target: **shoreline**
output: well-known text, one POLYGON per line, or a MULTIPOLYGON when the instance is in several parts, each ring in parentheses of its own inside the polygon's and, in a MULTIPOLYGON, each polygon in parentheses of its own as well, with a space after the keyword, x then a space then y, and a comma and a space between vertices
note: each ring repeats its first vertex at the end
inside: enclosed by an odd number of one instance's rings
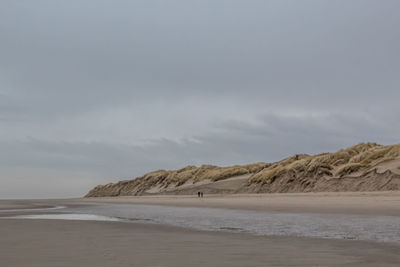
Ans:
POLYGON ((0 200, 0 211, 10 209, 49 208, 59 205, 67 205, 74 206, 100 203, 115 204, 131 204, 164 206, 181 207, 195 207, 228 209, 247 210, 265 212, 310 213, 335 213, 365 215, 373 215, 400 216, 400 191, 376 191, 372 192, 327 192, 293 193, 247 194, 207 194, 202 198, 198 198, 197 195, 154 195, 80 198, 44 199, 8 199, 0 200))
POLYGON ((91 198, 83 198, 64 200, 67 203, 103 203, 136 204, 168 206, 183 207, 197 207, 248 210, 267 212, 309 213, 336 213, 366 215, 375 215, 400 216, 400 191, 386 191, 384 192, 334 192, 312 193, 286 193, 264 194, 206 195, 202 198, 195 196, 184 196, 166 195, 144 196, 101 197, 91 198))

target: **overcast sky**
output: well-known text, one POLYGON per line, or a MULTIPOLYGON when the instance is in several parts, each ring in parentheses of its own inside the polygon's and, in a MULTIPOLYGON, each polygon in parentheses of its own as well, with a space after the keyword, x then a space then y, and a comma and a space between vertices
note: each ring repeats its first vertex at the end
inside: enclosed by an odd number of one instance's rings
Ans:
POLYGON ((289 1, 219 1, 213 0, 151 1, 101 1, 97 0, 61 1, 11 1, 2 0, 0 4, 0 198, 80 197, 95 185, 136 177, 154 169, 173 169, 189 165, 213 164, 225 165, 277 160, 296 153, 317 153, 336 150, 364 141, 392 144, 400 142, 400 15, 400 0, 289 1))

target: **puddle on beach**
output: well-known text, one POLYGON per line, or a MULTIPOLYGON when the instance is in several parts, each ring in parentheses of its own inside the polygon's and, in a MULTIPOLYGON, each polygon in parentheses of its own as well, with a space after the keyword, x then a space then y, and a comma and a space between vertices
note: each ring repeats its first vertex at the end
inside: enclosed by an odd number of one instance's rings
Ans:
POLYGON ((57 220, 74 220, 93 221, 111 221, 115 222, 124 221, 130 221, 125 219, 115 217, 105 216, 90 214, 40 214, 38 215, 18 215, 10 217, 3 217, 3 219, 36 219, 57 220))

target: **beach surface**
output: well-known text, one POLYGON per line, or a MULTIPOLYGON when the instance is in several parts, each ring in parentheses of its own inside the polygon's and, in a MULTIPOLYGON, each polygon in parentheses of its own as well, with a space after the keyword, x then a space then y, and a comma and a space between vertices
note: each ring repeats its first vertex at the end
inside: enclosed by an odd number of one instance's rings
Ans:
MULTIPOLYGON (((321 193, 254 195, 207 195, 202 199, 192 196, 161 196, 44 200, 0 200, 0 266, 210 266, 397 266, 400 261, 400 243, 392 242, 349 240, 334 238, 319 238, 284 235, 255 234, 227 229, 202 231, 191 227, 179 227, 168 225, 167 214, 171 213, 170 218, 180 218, 199 213, 192 220, 209 220, 217 214, 231 222, 231 216, 238 216, 238 222, 250 214, 257 216, 271 216, 266 218, 281 218, 282 214, 290 214, 291 218, 314 218, 311 216, 341 217, 345 222, 349 216, 372 219, 372 225, 382 223, 388 218, 395 230, 400 214, 400 192, 381 192, 377 193, 321 193), (67 216, 72 213, 109 215, 113 216, 122 214, 129 217, 128 210, 135 214, 141 212, 147 216, 157 215, 156 219, 165 218, 157 223, 148 223, 144 220, 132 221, 61 220, 47 219, 17 219, 13 216, 60 215, 67 216)), ((300 219, 297 224, 305 223, 300 219)))
POLYGON ((310 193, 298 193, 248 194, 205 195, 202 199, 195 196, 177 196, 171 195, 139 196, 87 198, 73 200, 77 202, 94 203, 120 203, 173 206, 182 207, 199 207, 250 210, 269 212, 314 213, 368 214, 400 216, 400 191, 388 191, 384 192, 332 192, 310 193))

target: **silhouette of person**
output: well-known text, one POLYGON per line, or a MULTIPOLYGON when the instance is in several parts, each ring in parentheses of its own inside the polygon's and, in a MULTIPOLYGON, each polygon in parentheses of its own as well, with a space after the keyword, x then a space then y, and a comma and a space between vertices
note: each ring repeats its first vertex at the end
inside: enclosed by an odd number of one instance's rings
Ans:
POLYGON ((198 195, 198 197, 201 197, 201 192, 199 190, 198 195))
POLYGON ((200 192, 200 196, 203 197, 203 192, 200 192))

